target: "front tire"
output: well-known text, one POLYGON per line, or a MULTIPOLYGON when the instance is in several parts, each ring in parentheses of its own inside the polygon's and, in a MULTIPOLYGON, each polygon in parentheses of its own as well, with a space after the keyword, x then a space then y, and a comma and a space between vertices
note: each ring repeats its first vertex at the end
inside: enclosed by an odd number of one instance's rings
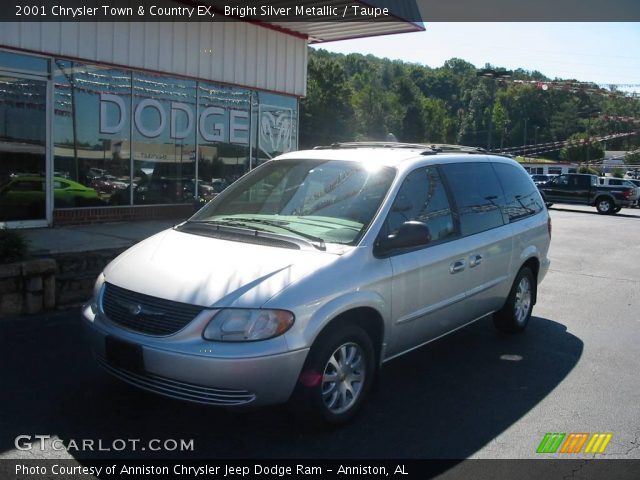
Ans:
POLYGON ((359 410, 370 390, 376 373, 375 351, 370 337, 365 330, 354 324, 336 325, 320 335, 311 349, 292 400, 296 405, 316 419, 332 424, 342 424, 350 420, 359 410))
POLYGON ((509 295, 502 309, 494 313, 493 318, 495 327, 500 331, 506 333, 518 333, 523 331, 527 326, 531 316, 536 285, 534 275, 529 267, 524 267, 518 272, 509 295))

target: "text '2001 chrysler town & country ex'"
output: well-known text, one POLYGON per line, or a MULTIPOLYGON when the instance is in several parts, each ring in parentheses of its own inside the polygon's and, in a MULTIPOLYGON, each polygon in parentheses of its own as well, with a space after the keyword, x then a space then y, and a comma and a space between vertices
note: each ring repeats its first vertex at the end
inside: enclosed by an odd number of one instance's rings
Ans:
POLYGON ((362 405, 381 364, 492 313, 497 330, 518 333, 526 327, 536 300, 537 286, 548 270, 551 222, 541 196, 527 172, 513 160, 466 147, 388 143, 345 143, 282 155, 245 174, 188 220, 137 244, 111 262, 97 280, 91 301, 83 307, 84 324, 97 361, 114 376, 141 388, 178 399, 230 407, 292 402, 322 420, 337 424, 350 419, 362 405))

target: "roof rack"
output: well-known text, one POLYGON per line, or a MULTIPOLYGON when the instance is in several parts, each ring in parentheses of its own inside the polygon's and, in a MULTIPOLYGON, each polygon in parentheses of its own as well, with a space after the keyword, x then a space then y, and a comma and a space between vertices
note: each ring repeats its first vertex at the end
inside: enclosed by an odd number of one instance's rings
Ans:
POLYGON ((409 143, 376 141, 365 141, 363 142, 339 142, 326 146, 317 146, 313 149, 331 149, 354 148, 402 148, 421 149, 430 148, 429 145, 409 143))
POLYGON ((486 150, 479 147, 474 147, 446 144, 423 144, 415 143, 387 142, 380 141, 378 142, 340 142, 325 146, 317 146, 313 148, 318 150, 331 149, 367 148, 397 148, 416 149, 423 150, 421 154, 430 154, 455 152, 475 154, 484 153, 488 153, 486 150))

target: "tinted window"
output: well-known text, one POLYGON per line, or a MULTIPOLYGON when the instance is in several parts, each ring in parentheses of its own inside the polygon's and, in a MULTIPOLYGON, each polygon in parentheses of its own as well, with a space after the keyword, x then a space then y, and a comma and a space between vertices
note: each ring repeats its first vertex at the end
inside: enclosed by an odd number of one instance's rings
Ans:
POLYGON ((571 178, 573 179, 572 184, 576 187, 582 188, 587 187, 592 183, 591 180, 592 177, 588 176, 575 176, 571 178))
POLYGON ((501 207, 504 202, 502 190, 495 173, 490 163, 459 163, 443 165, 443 169, 453 194, 460 220, 462 236, 470 235, 501 226, 503 222, 501 207))
POLYGON ((516 166, 502 163, 494 163, 493 165, 503 190, 505 198, 505 204, 503 209, 506 219, 511 222, 540 212, 543 208, 543 203, 539 193, 533 182, 527 177, 526 173, 516 166))
POLYGON ((432 242, 437 242, 451 238, 455 235, 454 222, 450 204, 443 183, 436 167, 429 167, 416 170, 408 175, 399 190, 391 210, 388 216, 382 233, 388 235, 395 233, 403 223, 411 220, 423 222, 429 227, 432 242))

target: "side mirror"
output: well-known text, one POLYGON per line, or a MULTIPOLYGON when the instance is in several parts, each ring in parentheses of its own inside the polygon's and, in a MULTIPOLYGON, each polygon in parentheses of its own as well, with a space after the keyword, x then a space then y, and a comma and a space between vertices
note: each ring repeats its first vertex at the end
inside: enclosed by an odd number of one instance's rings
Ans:
POLYGON ((378 244, 378 248, 381 253, 385 253, 397 249, 402 249, 423 246, 431 242, 431 236, 430 231, 427 225, 418 221, 407 221, 401 225, 396 233, 379 239, 378 244))

